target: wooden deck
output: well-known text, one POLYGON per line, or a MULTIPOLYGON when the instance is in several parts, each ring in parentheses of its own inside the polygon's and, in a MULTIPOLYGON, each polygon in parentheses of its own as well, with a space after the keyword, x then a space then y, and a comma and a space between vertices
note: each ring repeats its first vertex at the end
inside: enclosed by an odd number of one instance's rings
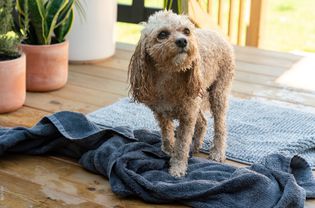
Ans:
MULTIPOLYGON (((107 180, 100 176, 87 172, 74 162, 65 159, 47 156, 5 155, 0 158, 0 207, 24 208, 47 207, 117 207, 124 207, 128 208, 139 207, 183 207, 179 205, 155 205, 144 203, 136 199, 123 199, 114 195, 111 190, 107 180)), ((27 99, 24 107, 15 112, 0 115, 0 126, 25 126, 30 127, 45 115, 62 110, 79 111, 87 114, 99 108, 110 104, 127 95, 127 66, 134 46, 118 44, 115 56, 102 62, 92 64, 70 65, 69 82, 63 89, 47 93, 27 93, 27 99)), ((264 99, 273 100, 306 107, 315 110, 315 89, 313 80, 308 82, 312 72, 314 77, 314 69, 308 71, 307 67, 312 65, 311 61, 305 57, 289 54, 260 50, 253 48, 246 48, 236 47, 237 71, 232 90, 234 96, 245 98, 257 97, 264 99), (299 84, 296 78, 302 80, 299 84)), ((315 207, 315 200, 308 200, 305 207, 315 207)), ((235 162, 227 161, 227 163, 244 166, 235 162)))

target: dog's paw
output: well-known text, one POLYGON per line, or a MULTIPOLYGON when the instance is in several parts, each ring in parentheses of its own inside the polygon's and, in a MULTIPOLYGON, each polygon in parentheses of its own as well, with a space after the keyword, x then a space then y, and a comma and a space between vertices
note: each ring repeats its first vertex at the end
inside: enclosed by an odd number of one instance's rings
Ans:
POLYGON ((198 145, 194 145, 193 148, 193 154, 195 154, 199 153, 200 149, 200 146, 198 145))
POLYGON ((211 160, 218 162, 224 162, 225 160, 225 153, 224 151, 220 151, 214 148, 211 148, 209 154, 208 158, 211 160))
POLYGON ((177 177, 182 177, 186 175, 187 167, 187 163, 185 162, 174 159, 171 159, 170 161, 170 165, 169 172, 172 176, 177 177))

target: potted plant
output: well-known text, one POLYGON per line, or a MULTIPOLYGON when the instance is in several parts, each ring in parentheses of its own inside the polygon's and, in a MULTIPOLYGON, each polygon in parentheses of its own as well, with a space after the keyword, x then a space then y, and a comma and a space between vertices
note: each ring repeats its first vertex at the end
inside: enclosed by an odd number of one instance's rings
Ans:
MULTIPOLYGON (((12 12, 14 6, 12 0, 1 0, 0 3, 0 66, 0 113, 5 113, 13 111, 19 108, 24 104, 26 93, 25 83, 26 77, 26 59, 24 54, 19 52, 18 48, 18 44, 23 40, 23 36, 19 36, 20 33, 19 28, 15 28, 13 23, 13 19, 12 12)), ((23 23, 25 23, 25 28, 22 30, 26 31, 27 25, 27 17, 23 23)), ((26 4, 24 4, 24 9, 27 10, 26 4)))
POLYGON ((26 86, 28 91, 49 91, 58 89, 62 87, 66 84, 68 75, 68 53, 69 43, 64 39, 70 30, 74 18, 73 5, 75 4, 76 0, 17 0, 17 11, 19 21, 24 21, 27 16, 29 16, 30 23, 29 29, 27 32, 27 37, 21 45, 22 50, 26 55, 26 86), (28 3, 28 11, 25 11, 22 6, 25 1, 28 3))

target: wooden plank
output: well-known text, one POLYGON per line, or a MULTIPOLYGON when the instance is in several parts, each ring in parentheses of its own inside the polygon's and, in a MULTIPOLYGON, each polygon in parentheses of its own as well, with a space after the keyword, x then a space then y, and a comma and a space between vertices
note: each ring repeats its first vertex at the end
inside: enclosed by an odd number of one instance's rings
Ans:
POLYGON ((121 59, 116 57, 112 57, 108 59, 103 61, 96 64, 94 65, 101 66, 107 68, 111 68, 119 70, 128 71, 129 60, 127 59, 121 59))
POLYGON ((231 90, 230 95, 237 98, 244 99, 251 99, 255 96, 247 94, 246 94, 239 92, 238 92, 231 90))
POLYGON ((104 61, 97 64, 97 65, 106 66, 104 67, 119 69, 128 71, 126 70, 128 70, 129 60, 122 59, 118 59, 113 57, 111 58, 110 58, 104 61))
POLYGON ((314 208, 315 206, 315 199, 309 199, 305 201, 304 208, 314 208))
POLYGON ((104 207, 93 202, 90 202, 77 196, 58 191, 56 189, 52 189, 43 185, 41 185, 28 181, 27 177, 25 180, 25 175, 22 177, 17 177, 12 175, 5 172, 1 169, 0 172, 0 179, 1 177, 0 185, 4 191, 3 198, 5 199, 1 202, 4 206, 11 205, 17 205, 13 207, 21 207, 21 204, 16 204, 15 200, 18 199, 17 203, 22 202, 26 203, 28 206, 26 207, 44 207, 73 208, 77 207, 84 208, 93 207, 97 208, 104 207), (15 201, 8 201, 13 200, 15 201))
POLYGON ((107 92, 118 95, 127 96, 128 92, 128 84, 117 81, 111 80, 105 80, 102 78, 97 77, 78 73, 74 72, 73 72, 69 74, 69 82, 73 85, 75 85, 83 87, 90 89, 94 89, 107 92))
POLYGON ((264 86, 269 87, 275 88, 275 91, 279 89, 282 90, 289 90, 293 92, 300 92, 304 94, 308 94, 311 96, 315 95, 315 92, 310 90, 307 90, 302 88, 298 88, 290 87, 284 83, 283 84, 278 82, 277 81, 276 79, 277 77, 262 75, 263 74, 250 73, 242 71, 236 71, 235 78, 235 80, 251 83, 256 84, 266 85, 264 86))
MULTIPOLYGON (((101 107, 106 106, 113 103, 114 102, 118 101, 123 96, 102 91, 94 89, 90 89, 76 85, 68 84, 60 91, 58 91, 50 92, 51 95, 56 96, 62 97, 68 99, 80 102, 91 104, 95 106, 101 107)), ((72 73, 71 70, 70 73, 72 73)))
POLYGON ((249 63, 255 63, 255 64, 271 66, 280 67, 290 68, 296 62, 287 59, 273 58, 266 57, 264 56, 260 56, 249 54, 239 53, 235 53, 236 58, 237 62, 238 60, 249 63))
POLYGON ((95 64, 93 65, 86 66, 78 65, 70 66, 70 72, 75 72, 83 74, 95 76, 113 80, 118 80, 122 82, 127 83, 127 68, 125 68, 122 70, 119 68, 113 68, 105 66, 95 64))
POLYGON ((284 59, 293 62, 295 62, 301 59, 304 56, 293 54, 294 53, 283 52, 273 51, 262 49, 260 49, 252 47, 248 47, 234 46, 235 53, 238 54, 240 53, 245 55, 249 55, 249 54, 261 57, 262 56, 266 58, 277 59, 284 59))
MULTIPOLYGON (((64 110, 80 112, 84 113, 88 113, 94 111, 100 107, 92 104, 84 103, 84 101, 83 100, 79 101, 70 100, 47 93, 34 93, 28 92, 27 95, 26 99, 25 106, 37 108, 38 109, 47 111, 52 112, 64 111, 64 110)), ((62 92, 62 89, 58 91, 62 92)))
POLYGON ((67 195, 75 196, 83 200, 95 203, 99 205, 105 205, 108 207, 114 207, 120 205, 122 205, 120 200, 111 190, 111 188, 107 180, 103 177, 88 172, 81 167, 53 159, 48 157, 41 156, 11 155, 11 154, 0 160, 0 166, 4 173, 20 178, 22 178, 26 175, 28 176, 27 180, 43 187, 48 188, 67 195))
POLYGON ((43 117, 46 115, 50 114, 50 112, 36 109, 24 106, 18 110, 17 111, 5 114, 0 114, 0 126, 10 127, 19 126, 31 127, 32 126, 36 123, 43 117))
POLYGON ((259 84, 268 86, 273 87, 281 87, 278 85, 274 82, 275 78, 271 76, 268 76, 259 74, 251 73, 240 71, 237 70, 235 74, 234 80, 242 81, 255 84, 259 84))
POLYGON ((263 65, 252 63, 245 62, 241 61, 237 60, 239 61, 236 61, 236 70, 238 71, 249 72, 249 73, 265 75, 274 77, 275 78, 276 78, 284 73, 287 69, 288 68, 278 66, 274 67, 274 66, 263 65))
POLYGON ((278 89, 264 85, 256 84, 234 80, 232 86, 232 91, 240 92, 241 93, 246 94, 253 95, 256 97, 261 97, 274 100, 277 100, 290 103, 296 104, 304 106, 308 106, 312 107, 315 106, 315 95, 309 93, 297 92, 283 88, 283 89, 280 88, 278 89))
POLYGON ((0 203, 0 207, 3 208, 26 208, 31 207, 33 206, 34 208, 37 207, 47 208, 47 206, 40 202, 33 201, 32 199, 26 198, 21 195, 14 192, 8 191, 6 187, 0 185, 0 189, 1 193, 0 197, 1 197, 0 203))

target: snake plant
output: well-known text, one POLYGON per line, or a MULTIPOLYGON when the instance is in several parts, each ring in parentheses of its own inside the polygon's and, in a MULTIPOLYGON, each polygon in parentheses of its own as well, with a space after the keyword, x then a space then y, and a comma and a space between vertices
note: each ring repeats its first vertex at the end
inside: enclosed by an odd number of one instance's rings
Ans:
POLYGON ((29 28, 27 32, 27 38, 23 41, 28 44, 39 45, 48 45, 54 43, 59 43, 65 41, 65 37, 70 30, 73 22, 74 14, 74 6, 78 1, 78 0, 16 0, 17 6, 18 17, 19 21, 23 21, 27 16, 29 19, 29 28), (28 5, 28 12, 25 11, 22 6, 26 3, 24 2, 27 1, 28 5))
MULTIPOLYGON (((173 0, 164 0, 164 4, 162 5, 164 5, 164 9, 169 10, 171 10, 173 6, 173 2, 174 4, 173 0)), ((183 13, 182 8, 182 0, 177 0, 177 11, 179 14, 183 13)))

